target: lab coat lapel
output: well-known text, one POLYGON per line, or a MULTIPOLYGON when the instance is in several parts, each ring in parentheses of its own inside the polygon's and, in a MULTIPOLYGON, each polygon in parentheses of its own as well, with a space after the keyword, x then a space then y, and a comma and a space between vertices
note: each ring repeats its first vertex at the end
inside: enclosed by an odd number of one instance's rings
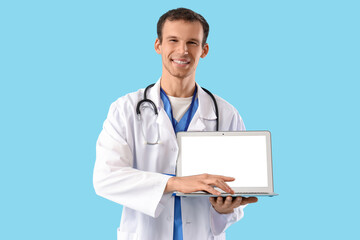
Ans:
MULTIPOLYGON (((160 129, 160 131, 167 131, 167 134, 172 135, 176 138, 175 132, 172 125, 171 121, 168 116, 163 107, 159 111, 158 118, 157 116, 157 121, 156 121, 160 129)), ((160 138, 161 140, 161 136, 160 134, 160 138)))
MULTIPOLYGON (((148 96, 148 98, 154 102, 157 107, 158 112, 158 116, 156 121, 159 126, 161 132, 162 131, 166 131, 170 136, 173 135, 175 139, 176 137, 171 121, 168 116, 164 108, 160 95, 160 78, 155 84, 149 91, 148 96)), ((161 140, 161 135, 160 138, 161 140)))
POLYGON ((206 127, 204 123, 202 118, 198 115, 201 115, 199 114, 199 110, 198 110, 193 117, 192 121, 191 121, 187 131, 204 131, 206 127))

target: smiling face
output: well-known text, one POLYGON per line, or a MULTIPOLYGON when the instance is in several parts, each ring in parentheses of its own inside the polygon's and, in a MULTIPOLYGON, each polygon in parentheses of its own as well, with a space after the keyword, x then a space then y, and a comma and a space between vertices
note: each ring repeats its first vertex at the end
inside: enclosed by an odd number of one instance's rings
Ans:
POLYGON ((203 58, 207 55, 209 48, 207 44, 202 47, 203 35, 203 31, 201 23, 197 21, 193 22, 188 22, 181 20, 170 21, 168 20, 163 24, 162 35, 162 42, 160 39, 156 39, 155 45, 155 49, 158 54, 161 54, 162 58, 163 71, 162 76, 164 78, 169 78, 173 77, 180 79, 190 78, 195 80, 195 73, 200 57, 203 58))

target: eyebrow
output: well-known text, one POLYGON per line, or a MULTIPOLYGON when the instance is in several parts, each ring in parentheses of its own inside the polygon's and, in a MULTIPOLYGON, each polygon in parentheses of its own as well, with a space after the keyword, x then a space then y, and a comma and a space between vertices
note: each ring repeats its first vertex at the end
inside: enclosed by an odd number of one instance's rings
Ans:
POLYGON ((170 36, 166 37, 166 39, 174 38, 178 38, 175 36, 170 36))

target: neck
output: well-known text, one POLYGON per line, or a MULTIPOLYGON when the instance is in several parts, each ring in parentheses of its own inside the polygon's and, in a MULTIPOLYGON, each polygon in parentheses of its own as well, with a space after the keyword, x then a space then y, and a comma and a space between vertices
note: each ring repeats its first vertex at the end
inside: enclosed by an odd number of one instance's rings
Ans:
POLYGON ((193 96, 196 84, 195 83, 195 78, 190 78, 192 77, 186 78, 178 78, 171 76, 164 76, 164 74, 161 78, 160 82, 162 88, 168 96, 178 97, 182 98, 189 97, 193 96))

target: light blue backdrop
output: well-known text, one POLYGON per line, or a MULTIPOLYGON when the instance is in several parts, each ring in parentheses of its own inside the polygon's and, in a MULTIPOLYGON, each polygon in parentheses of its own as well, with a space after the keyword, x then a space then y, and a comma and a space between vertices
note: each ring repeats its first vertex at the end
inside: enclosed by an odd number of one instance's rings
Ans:
POLYGON ((359 187, 360 155, 359 107, 360 53, 359 43, 360 1, 319 1, 315 0, 289 1, 177 1, 44 1, 0 1, 0 65, 1 143, 0 182, 1 186, 0 239, 115 239, 121 212, 121 206, 97 196, 92 188, 92 174, 95 158, 95 144, 110 104, 121 96, 156 81, 161 73, 161 60, 153 48, 158 17, 169 9, 184 6, 200 12, 210 23, 210 54, 199 63, 196 80, 202 85, 231 102, 240 112, 248 130, 268 129, 272 131, 275 187, 280 196, 273 198, 263 198, 256 204, 247 207, 244 219, 227 230, 228 239, 354 239, 359 238, 358 224, 359 208, 359 187))

